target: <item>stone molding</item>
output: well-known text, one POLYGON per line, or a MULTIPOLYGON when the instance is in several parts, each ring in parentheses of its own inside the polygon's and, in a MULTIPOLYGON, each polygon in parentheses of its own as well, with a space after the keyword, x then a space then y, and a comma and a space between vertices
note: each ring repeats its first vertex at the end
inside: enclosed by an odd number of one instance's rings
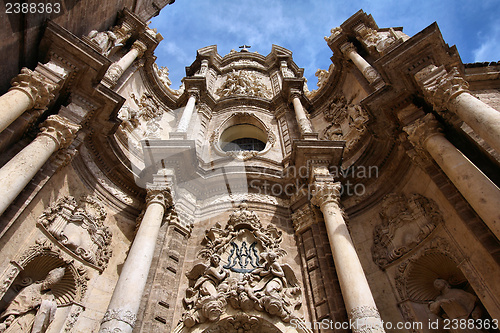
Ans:
MULTIPOLYGON (((107 310, 100 324, 110 321, 114 320, 123 322, 130 326, 134 329, 137 319, 137 315, 132 312, 128 310, 122 309, 111 309, 107 310)), ((114 329, 110 332, 114 332, 117 330, 115 329, 114 329)), ((104 328, 101 332, 106 332, 104 328)))
POLYGON ((54 83, 43 75, 25 67, 21 69, 21 73, 11 80, 12 87, 8 90, 18 90, 23 92, 30 98, 31 102, 29 108, 45 109, 47 106, 55 97, 54 93, 59 87, 59 85, 54 83))
POLYGON ((409 140, 414 144, 420 147, 425 149, 425 142, 433 136, 437 135, 444 136, 442 132, 442 128, 439 122, 433 114, 429 113, 423 117, 418 119, 411 124, 403 128, 403 129, 408 135, 409 140))
POLYGON ((415 74, 415 78, 422 90, 426 99, 432 104, 437 111, 441 111, 449 108, 449 102, 462 93, 469 93, 469 85, 461 75, 456 67, 452 67, 450 71, 447 71, 443 65, 437 67, 434 65, 430 65, 415 74))
POLYGON ((37 135, 41 136, 43 135, 52 138, 57 144, 59 149, 66 148, 69 146, 76 137, 78 131, 80 130, 81 126, 72 122, 66 118, 58 115, 52 115, 47 118, 40 126, 41 132, 37 135))

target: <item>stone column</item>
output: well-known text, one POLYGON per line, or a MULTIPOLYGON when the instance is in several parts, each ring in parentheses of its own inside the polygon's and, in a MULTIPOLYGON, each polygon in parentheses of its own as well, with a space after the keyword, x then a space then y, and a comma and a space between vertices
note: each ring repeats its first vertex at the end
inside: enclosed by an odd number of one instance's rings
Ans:
POLYGON ((136 59, 141 57, 146 52, 147 48, 146 44, 139 40, 136 40, 133 44, 129 52, 122 57, 121 59, 111 65, 105 75, 105 78, 109 79, 114 85, 121 76, 136 59))
POLYGON ((413 144, 418 148, 422 148, 428 152, 476 212, 495 235, 500 240, 500 212, 498 208, 500 205, 500 191, 496 185, 488 178, 450 142, 445 138, 441 131, 439 123, 432 114, 428 114, 404 128, 413 144))
POLYGON ((363 57, 359 55, 355 47, 352 43, 348 42, 343 44, 340 48, 343 54, 349 58, 361 72, 366 79, 372 84, 381 80, 381 76, 363 57))
POLYGON ((292 101, 294 108, 296 119, 299 125, 300 131, 302 135, 309 134, 313 133, 312 128, 311 122, 307 116, 305 111, 300 100, 301 93, 297 90, 293 89, 290 92, 290 98, 292 101))
POLYGON ((59 87, 39 73, 23 68, 20 74, 11 81, 12 86, 6 94, 0 96, 0 133, 6 128, 15 120, 26 111, 33 108, 41 109, 45 108, 54 97, 53 91, 59 87))
POLYGON ((159 232, 166 208, 171 205, 171 200, 170 191, 166 185, 149 185, 147 191, 146 201, 147 207, 117 283, 108 307, 101 324, 100 333, 116 332, 125 333, 131 333, 134 327, 152 261, 159 232))
POLYGON ((354 324, 353 332, 384 332, 382 322, 365 275, 348 230, 339 204, 341 184, 338 182, 314 182, 314 193, 311 200, 313 204, 319 206, 323 214, 329 241, 344 301, 349 318, 354 324))
POLYGON ((188 127, 193 113, 194 113, 196 100, 197 100, 199 93, 197 90, 189 90, 188 93, 189 98, 188 99, 187 103, 184 109, 180 120, 178 124, 176 132, 180 132, 184 133, 187 132, 188 127))
POLYGON ((66 148, 72 142, 81 126, 73 123, 66 118, 56 115, 52 115, 42 124, 41 131, 35 139, 0 169, 0 216, 41 168, 54 152, 62 148, 66 148))
POLYGON ((495 150, 500 153, 500 111, 493 108, 471 95, 468 89, 468 84, 459 73, 455 66, 449 72, 442 66, 438 67, 431 65, 418 72, 415 76, 417 81, 424 93, 425 98, 433 105, 436 110, 440 111, 448 109, 453 112, 462 120, 466 123, 495 150))

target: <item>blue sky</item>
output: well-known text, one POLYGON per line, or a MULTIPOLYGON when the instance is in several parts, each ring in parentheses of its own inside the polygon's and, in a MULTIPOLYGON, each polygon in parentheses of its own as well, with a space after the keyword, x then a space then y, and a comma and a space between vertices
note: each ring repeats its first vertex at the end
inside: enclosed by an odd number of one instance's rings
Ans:
POLYGON ((406 34, 413 36, 436 20, 445 40, 450 45, 456 45, 464 63, 500 60, 500 0, 356 0, 346 1, 324 0, 177 0, 174 4, 165 7, 158 16, 152 19, 151 28, 157 28, 164 38, 155 51, 158 65, 169 67, 172 88, 176 89, 185 75, 185 67, 190 65, 196 57, 196 50, 203 47, 216 44, 220 55, 224 55, 244 44, 251 45, 250 51, 257 51, 265 56, 270 52, 272 44, 280 45, 292 51, 294 60, 298 66, 305 69, 304 75, 308 80, 308 85, 311 90, 316 88, 317 79, 314 74, 318 68, 327 69, 330 64, 331 51, 322 37, 330 35, 330 29, 338 26, 360 9, 373 16, 379 27, 403 27, 406 34))

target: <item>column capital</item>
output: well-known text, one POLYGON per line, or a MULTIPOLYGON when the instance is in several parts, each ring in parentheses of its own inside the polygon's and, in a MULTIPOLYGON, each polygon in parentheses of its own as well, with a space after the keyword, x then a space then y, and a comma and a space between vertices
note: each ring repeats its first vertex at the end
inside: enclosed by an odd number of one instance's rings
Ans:
POLYGON ((438 135, 443 135, 441 126, 438 120, 434 116, 434 115, 429 113, 423 117, 418 119, 409 125, 403 128, 403 129, 408 135, 409 140, 415 145, 420 147, 425 148, 425 142, 433 136, 438 135))
POLYGON ((25 67, 21 69, 21 73, 11 80, 12 87, 8 90, 19 90, 27 94, 31 101, 29 108, 44 109, 55 96, 53 93, 59 86, 41 74, 25 67))
POLYGON ((415 74, 415 79, 422 90, 427 101, 431 103, 437 111, 448 109, 448 103, 457 96, 462 93, 469 92, 468 88, 468 84, 460 74, 457 68, 455 66, 448 72, 443 65, 437 67, 434 65, 429 65, 415 74))
POLYGON ((322 208, 329 203, 333 203, 340 207, 339 205, 340 201, 340 193, 342 186, 340 182, 314 182, 312 188, 314 192, 312 194, 311 203, 322 208))
POLYGON ((147 184, 146 207, 153 203, 157 203, 161 205, 166 209, 168 207, 172 205, 171 191, 169 187, 163 184, 162 185, 156 184, 147 184))
POLYGON ((349 53, 353 52, 357 53, 357 50, 353 43, 349 42, 346 42, 340 46, 340 49, 343 54, 347 56, 349 55, 349 53))
POLYGON ((39 136, 47 136, 53 139, 57 144, 59 149, 67 148, 75 138, 77 133, 81 127, 81 126, 72 122, 66 118, 58 115, 50 115, 40 126, 41 132, 40 130, 39 136))
POLYGON ((290 102, 293 101, 294 98, 300 98, 302 95, 302 91, 298 90, 300 89, 295 89, 291 88, 289 92, 289 98, 290 102))
POLYGON ((196 98, 196 100, 199 100, 200 96, 200 92, 199 89, 195 88, 190 88, 187 90, 187 94, 188 98, 192 96, 196 98))
POLYGON ((131 49, 134 49, 138 51, 138 55, 137 58, 141 58, 147 50, 147 45, 143 42, 139 40, 136 40, 131 47, 131 49))

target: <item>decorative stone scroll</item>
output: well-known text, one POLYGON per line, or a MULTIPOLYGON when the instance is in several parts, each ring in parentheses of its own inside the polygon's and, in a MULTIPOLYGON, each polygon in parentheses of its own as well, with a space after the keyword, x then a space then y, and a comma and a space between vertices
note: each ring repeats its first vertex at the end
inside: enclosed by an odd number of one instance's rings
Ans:
POLYGON ((344 96, 339 96, 334 98, 328 108, 324 110, 324 117, 330 123, 321 134, 320 138, 328 140, 346 140, 346 152, 351 151, 362 139, 366 135, 368 131, 366 124, 370 119, 366 111, 358 104, 353 104, 352 102, 348 102, 344 96))
POLYGON ((329 36, 325 36, 324 38, 327 43, 329 43, 331 42, 338 36, 342 33, 342 28, 338 27, 334 27, 336 28, 332 28, 330 32, 332 34, 329 36))
POLYGON ((89 196, 83 197, 78 204, 72 196, 66 196, 61 198, 48 208, 44 212, 38 219, 38 225, 52 235, 60 244, 68 249, 82 259, 96 266, 102 271, 106 267, 112 252, 110 247, 112 235, 110 231, 103 223, 107 214, 103 206, 96 198, 89 196))
POLYGON ((248 71, 240 70, 238 71, 234 70, 226 75, 226 80, 222 86, 216 91, 216 95, 220 97, 240 96, 244 96, 259 97, 268 99, 271 98, 271 93, 266 86, 261 80, 255 73, 248 71))
POLYGON ((185 311, 182 317, 183 324, 187 327, 192 327, 200 323, 218 321, 225 312, 228 305, 235 309, 245 312, 253 310, 265 312, 272 316, 276 316, 286 323, 297 316, 293 313, 301 306, 301 289, 292 269, 288 264, 282 264, 278 262, 279 257, 287 254, 280 246, 282 235, 272 224, 264 228, 255 212, 249 210, 245 203, 230 215, 228 223, 223 230, 219 223, 208 230, 202 243, 205 247, 197 255, 206 261, 196 264, 186 275, 189 280, 189 286, 186 291, 184 302, 185 311))
POLYGON ((409 252, 429 236, 436 226, 443 222, 442 216, 436 203, 430 199, 426 198, 419 194, 414 194, 407 198, 404 194, 398 195, 393 193, 386 196, 382 202, 380 216, 383 222, 375 227, 374 232, 374 244, 372 248, 372 254, 374 262, 382 268, 409 252))

